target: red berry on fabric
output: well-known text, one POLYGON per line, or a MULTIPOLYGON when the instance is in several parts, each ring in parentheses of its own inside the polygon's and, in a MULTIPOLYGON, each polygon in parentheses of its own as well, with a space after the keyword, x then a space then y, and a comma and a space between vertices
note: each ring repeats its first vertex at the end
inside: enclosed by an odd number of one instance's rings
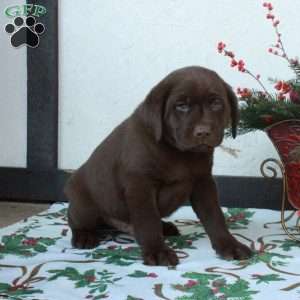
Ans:
POLYGON ((194 286, 198 284, 198 282, 194 280, 188 280, 188 281, 185 285, 186 287, 190 287, 189 288, 194 286))

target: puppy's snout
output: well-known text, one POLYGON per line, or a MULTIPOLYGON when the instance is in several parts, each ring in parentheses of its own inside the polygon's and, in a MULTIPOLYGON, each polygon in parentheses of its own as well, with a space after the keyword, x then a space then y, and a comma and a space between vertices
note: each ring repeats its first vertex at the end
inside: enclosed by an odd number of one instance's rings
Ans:
POLYGON ((211 128, 209 126, 205 125, 198 125, 200 126, 196 126, 194 130, 194 136, 198 138, 206 138, 210 136, 211 134, 211 128))

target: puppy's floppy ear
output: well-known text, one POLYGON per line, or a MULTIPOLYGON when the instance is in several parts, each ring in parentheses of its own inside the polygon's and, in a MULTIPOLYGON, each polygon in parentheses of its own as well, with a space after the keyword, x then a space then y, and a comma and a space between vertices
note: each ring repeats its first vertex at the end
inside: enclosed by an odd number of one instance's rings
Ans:
POLYGON ((231 112, 231 119, 232 135, 234 139, 236 136, 238 123, 239 121, 239 117, 238 100, 231 86, 226 83, 225 84, 227 95, 228 101, 229 101, 231 112))
POLYGON ((137 111, 138 116, 141 118, 144 124, 153 134, 157 142, 161 140, 163 128, 163 120, 165 105, 167 99, 169 95, 169 87, 168 81, 164 80, 154 86, 145 99, 138 108, 137 111))

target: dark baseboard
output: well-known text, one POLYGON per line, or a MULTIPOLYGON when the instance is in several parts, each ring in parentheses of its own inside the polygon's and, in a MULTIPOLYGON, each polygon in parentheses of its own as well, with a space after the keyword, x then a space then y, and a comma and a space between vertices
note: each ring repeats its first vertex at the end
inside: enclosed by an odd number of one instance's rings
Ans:
MULTIPOLYGON (((63 193, 63 187, 66 180, 71 174, 62 170, 45 171, 31 170, 19 168, 0 168, 0 199, 4 199, 14 201, 26 201, 44 203, 67 201, 63 193)), ((250 177, 215 176, 218 186, 221 206, 234 207, 266 208, 279 210, 281 206, 282 181, 278 179, 250 177)))
POLYGON ((69 174, 63 171, 55 169, 52 171, 47 171, 31 170, 23 168, 2 168, 0 170, 0 199, 19 201, 41 202, 46 203, 61 201, 66 201, 62 191, 65 180, 68 178, 69 174))

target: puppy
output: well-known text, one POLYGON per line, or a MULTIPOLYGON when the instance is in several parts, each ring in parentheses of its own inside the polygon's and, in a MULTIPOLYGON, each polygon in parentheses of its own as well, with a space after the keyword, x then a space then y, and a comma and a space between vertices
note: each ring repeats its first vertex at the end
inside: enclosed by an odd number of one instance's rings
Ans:
POLYGON ((100 241, 96 230, 110 226, 133 235, 141 247, 144 263, 148 265, 175 265, 179 262, 176 253, 165 244, 164 237, 168 235, 179 235, 178 230, 174 224, 162 221, 162 218, 168 216, 186 201, 190 200, 193 210, 201 221, 216 252, 224 258, 245 259, 251 256, 251 250, 233 237, 227 229, 224 217, 219 205, 216 185, 212 175, 213 158, 214 148, 222 143, 225 128, 231 123, 233 137, 235 137, 238 118, 237 100, 231 88, 214 72, 208 69, 196 66, 179 69, 171 73, 154 87, 143 102, 138 106, 131 116, 113 130, 109 136, 98 146, 89 158, 78 170, 74 172, 66 184, 64 192, 70 201, 68 213, 69 224, 72 231, 72 245, 77 248, 84 249, 96 247, 100 241))

